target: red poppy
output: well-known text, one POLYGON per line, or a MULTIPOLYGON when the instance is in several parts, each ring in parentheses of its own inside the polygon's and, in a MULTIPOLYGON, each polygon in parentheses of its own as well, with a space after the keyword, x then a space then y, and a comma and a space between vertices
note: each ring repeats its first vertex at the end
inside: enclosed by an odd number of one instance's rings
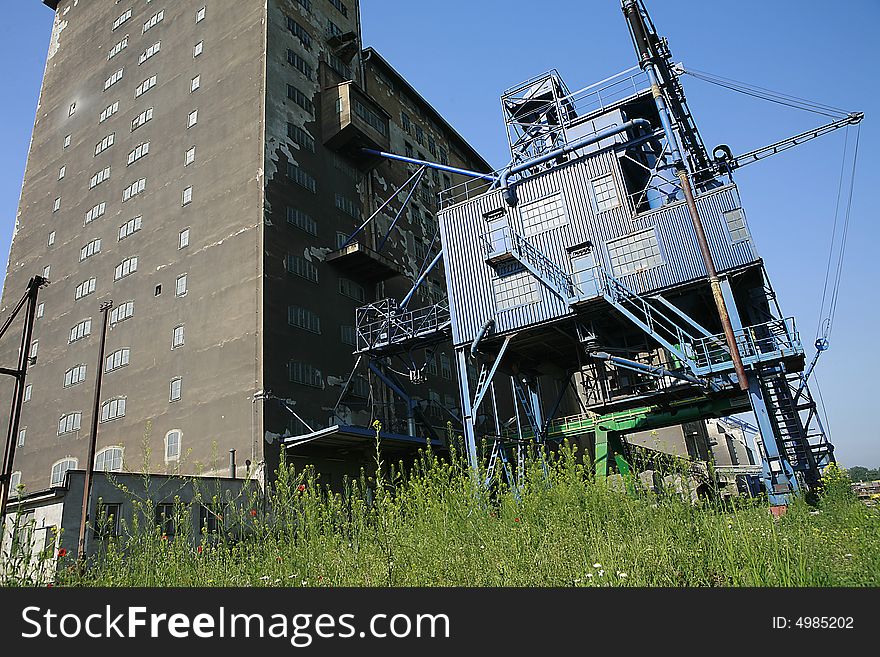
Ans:
POLYGON ((521 522, 520 517, 519 519, 518 517, 514 519, 514 522, 518 522, 517 523, 521 522))
POLYGON ((55 586, 51 583, 48 583, 47 586, 47 588, 51 588, 55 586))
POLYGON ((251 509, 250 512, 251 517, 255 517, 257 516, 257 512, 256 509, 251 509))
POLYGON ((199 545, 197 548, 197 551, 200 555, 203 551, 203 546, 199 545))
POLYGON ((163 534, 161 537, 161 540, 167 540, 168 538, 167 534, 163 534))
POLYGON ((56 555, 60 558, 65 557, 67 554, 67 550, 64 548, 60 548, 58 551, 58 555, 56 555))
POLYGON ((298 485, 297 490, 299 492, 304 492, 306 488, 307 487, 303 484, 299 484, 301 485, 298 485))

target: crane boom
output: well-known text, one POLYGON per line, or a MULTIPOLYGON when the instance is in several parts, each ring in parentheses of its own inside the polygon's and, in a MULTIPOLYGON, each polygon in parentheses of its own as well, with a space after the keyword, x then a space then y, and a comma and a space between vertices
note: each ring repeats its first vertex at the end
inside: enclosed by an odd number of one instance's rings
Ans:
POLYGON ((779 141, 773 144, 756 149, 735 157, 729 155, 729 148, 723 145, 718 147, 713 151, 713 156, 722 170, 730 171, 758 161, 844 127, 860 123, 865 114, 861 112, 853 112, 845 117, 824 125, 779 141))

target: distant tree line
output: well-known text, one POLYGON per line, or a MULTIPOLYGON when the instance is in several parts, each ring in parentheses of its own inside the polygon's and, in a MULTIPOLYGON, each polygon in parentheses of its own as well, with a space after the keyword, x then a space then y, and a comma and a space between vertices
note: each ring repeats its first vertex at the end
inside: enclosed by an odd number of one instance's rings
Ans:
POLYGON ((854 482, 862 482, 880 480, 880 468, 871 469, 860 466, 855 466, 848 469, 847 472, 850 478, 854 482))

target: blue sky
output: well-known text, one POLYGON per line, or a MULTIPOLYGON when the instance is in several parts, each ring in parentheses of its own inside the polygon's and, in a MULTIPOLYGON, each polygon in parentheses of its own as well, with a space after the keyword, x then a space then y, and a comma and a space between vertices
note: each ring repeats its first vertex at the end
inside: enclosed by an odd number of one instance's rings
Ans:
MULTIPOLYGON (((842 12, 819 0, 740 0, 724 3, 701 0, 647 0, 659 32, 668 37, 676 60, 697 69, 835 106, 865 112, 846 260, 831 346, 818 365, 817 378, 827 408, 838 458, 845 465, 880 466, 880 426, 875 417, 874 378, 880 370, 880 347, 869 337, 880 322, 880 295, 875 287, 880 277, 880 223, 873 195, 880 185, 874 154, 880 151, 875 42, 880 6, 876 0, 851 0, 842 12)), ((504 89, 553 67, 558 69, 573 90, 636 64, 618 0, 560 0, 538 3, 526 0, 445 0, 443 14, 429 9, 437 4, 403 0, 362 0, 364 43, 375 47, 496 167, 509 160, 499 98, 504 89)), ((796 316, 809 356, 816 331, 845 133, 839 131, 739 171, 737 177, 753 236, 764 259, 785 314, 796 316)), ((0 257, 6 264, 53 15, 39 0, 17 0, 6 8, 0 28, 0 74, 5 91, 0 113, 0 257)), ((682 82, 707 147, 726 142, 738 154, 825 123, 823 117, 754 100, 687 77, 682 82)))

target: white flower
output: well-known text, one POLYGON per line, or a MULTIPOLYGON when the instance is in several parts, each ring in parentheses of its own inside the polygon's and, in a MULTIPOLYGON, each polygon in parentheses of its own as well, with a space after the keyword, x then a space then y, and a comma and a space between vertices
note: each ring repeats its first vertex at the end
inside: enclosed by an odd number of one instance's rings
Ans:
POLYGON ((588 578, 592 578, 593 577, 593 573, 587 573, 584 575, 588 578))
POLYGON ((601 568, 601 564, 599 563, 594 563, 593 566, 593 568, 601 568))
POLYGON ((267 581, 271 578, 267 575, 259 578, 261 580, 267 581))
POLYGON ((618 572, 617 574, 619 578, 625 578, 627 577, 627 573, 623 572, 618 572))
POLYGON ((307 581, 305 580, 301 580, 301 586, 303 586, 303 587, 307 585, 307 581))
POLYGON ((604 570, 600 569, 597 574, 598 574, 599 578, 600 577, 604 576, 604 570))
POLYGON ((844 555, 846 558, 850 558, 854 556, 852 555, 854 554, 848 553, 844 555))

